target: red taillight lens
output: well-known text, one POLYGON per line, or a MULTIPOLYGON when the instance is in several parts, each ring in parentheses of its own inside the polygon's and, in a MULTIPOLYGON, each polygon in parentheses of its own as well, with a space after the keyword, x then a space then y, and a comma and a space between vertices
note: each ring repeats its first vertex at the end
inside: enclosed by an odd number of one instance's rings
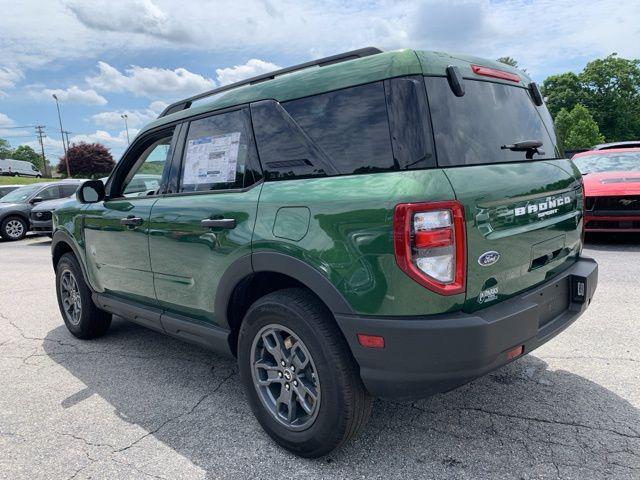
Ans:
POLYGON ((514 82, 520 82, 520 78, 518 75, 508 72, 492 68, 476 65, 471 65, 472 70, 475 74, 485 76, 506 80, 514 82))
POLYGON ((396 206, 394 218, 394 247, 396 261, 400 269, 413 279, 425 287, 439 294, 450 295, 461 293, 465 291, 466 257, 466 245, 463 206, 455 201, 401 204, 396 206))

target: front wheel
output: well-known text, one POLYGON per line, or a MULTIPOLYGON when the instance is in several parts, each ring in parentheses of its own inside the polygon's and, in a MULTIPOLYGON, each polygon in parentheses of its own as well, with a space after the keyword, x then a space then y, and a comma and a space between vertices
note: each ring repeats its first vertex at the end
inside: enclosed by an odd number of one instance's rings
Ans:
POLYGON ((58 304, 66 326, 73 335, 82 339, 89 339, 99 337, 105 334, 111 323, 111 314, 99 309, 94 303, 91 296, 91 292, 84 279, 82 271, 76 257, 70 253, 66 253, 61 258, 56 267, 56 289, 58 304))
POLYGON ((10 241, 15 241, 23 239, 26 235, 28 231, 28 226, 26 221, 22 218, 17 216, 9 217, 4 219, 0 225, 0 235, 4 239, 10 241))
POLYGON ((359 376, 358 368, 346 342, 329 311, 314 295, 304 289, 286 289, 269 294, 256 301, 246 314, 239 333, 238 356, 240 373, 252 410, 265 431, 280 445, 298 455, 305 457, 318 457, 326 454, 346 443, 364 426, 371 410, 371 398, 366 391, 359 376))

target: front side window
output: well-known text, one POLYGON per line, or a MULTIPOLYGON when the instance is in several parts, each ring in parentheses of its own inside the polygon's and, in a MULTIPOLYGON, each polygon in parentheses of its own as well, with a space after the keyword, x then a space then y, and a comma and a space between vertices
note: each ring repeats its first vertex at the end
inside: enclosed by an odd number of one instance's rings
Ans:
POLYGON ((553 126, 545 106, 536 107, 527 89, 515 86, 476 80, 464 79, 465 95, 458 98, 451 90, 445 77, 425 77, 439 166, 451 166, 485 164, 520 161, 526 161, 528 152, 510 150, 507 146, 526 141, 539 141, 543 143, 533 155, 533 160, 558 158, 559 154, 553 126))
POLYGON ((44 200, 48 200, 60 198, 60 192, 59 188, 56 184, 55 186, 51 186, 44 189, 35 196, 42 198, 44 200))
POLYGON ((122 191, 124 197, 137 197, 157 194, 160 186, 163 173, 171 158, 173 132, 167 132, 159 137, 152 141, 145 147, 127 176, 123 184, 122 191))
POLYGON ((180 192, 192 192, 244 188, 253 184, 257 179, 258 173, 251 167, 256 164, 255 150, 252 137, 248 112, 243 109, 215 115, 192 121, 189 126, 183 154, 180 192))

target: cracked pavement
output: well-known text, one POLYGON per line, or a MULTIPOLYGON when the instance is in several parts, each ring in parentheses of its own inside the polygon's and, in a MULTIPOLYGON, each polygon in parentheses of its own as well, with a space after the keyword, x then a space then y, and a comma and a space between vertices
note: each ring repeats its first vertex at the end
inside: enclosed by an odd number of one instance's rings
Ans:
POLYGON ((245 401, 235 362, 116 318, 107 336, 93 341, 76 340, 65 329, 56 303, 48 239, 34 237, 15 243, 0 244, 0 479, 155 478, 159 479, 250 478, 387 478, 639 479, 640 475, 640 294, 637 284, 640 271, 640 238, 617 240, 595 237, 584 252, 600 261, 599 289, 589 311, 573 326, 537 351, 458 390, 412 403, 376 401, 371 419, 363 433, 346 447, 320 460, 302 460, 278 448, 262 431, 245 401))

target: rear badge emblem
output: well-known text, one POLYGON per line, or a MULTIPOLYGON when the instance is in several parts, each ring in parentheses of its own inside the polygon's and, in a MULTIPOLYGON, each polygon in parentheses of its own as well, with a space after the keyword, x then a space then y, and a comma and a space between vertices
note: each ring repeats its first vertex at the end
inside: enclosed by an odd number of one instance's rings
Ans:
POLYGON ((482 266, 489 266, 494 264, 498 261, 500 257, 500 253, 496 251, 489 251, 482 254, 478 259, 478 264, 482 266))

